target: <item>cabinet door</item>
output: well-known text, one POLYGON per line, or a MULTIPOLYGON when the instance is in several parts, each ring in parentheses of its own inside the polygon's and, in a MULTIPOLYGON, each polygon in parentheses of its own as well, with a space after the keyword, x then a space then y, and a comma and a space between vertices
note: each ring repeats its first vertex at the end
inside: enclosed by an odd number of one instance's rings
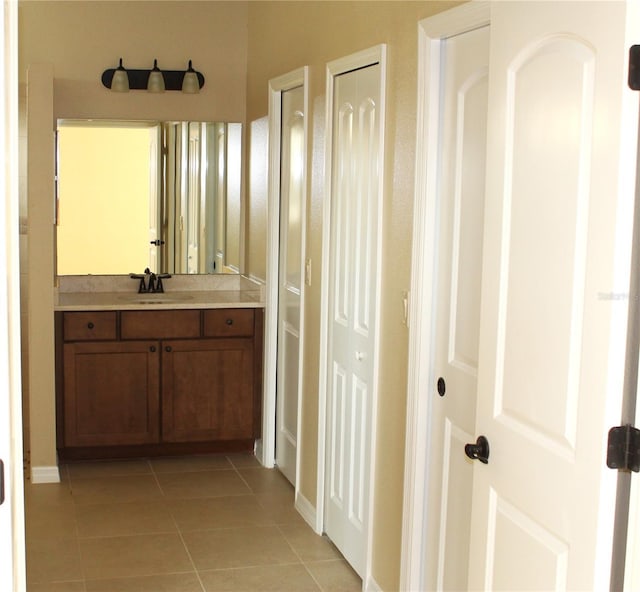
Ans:
POLYGON ((176 442, 222 440, 240 440, 254 438, 253 347, 253 339, 235 338, 231 339, 208 339, 189 341, 166 341, 162 343, 162 439, 166 442, 176 442))
POLYGON ((64 345, 64 434, 66 447, 120 445, 154 443, 159 441, 159 342, 90 342, 86 343, 68 343, 64 345))

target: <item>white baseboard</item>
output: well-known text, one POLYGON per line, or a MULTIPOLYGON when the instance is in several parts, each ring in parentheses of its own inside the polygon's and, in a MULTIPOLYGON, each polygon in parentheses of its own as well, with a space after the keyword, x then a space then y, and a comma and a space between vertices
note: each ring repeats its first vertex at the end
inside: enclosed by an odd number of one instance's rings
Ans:
POLYGON ((254 454, 257 460, 261 463, 263 467, 268 468, 273 468, 274 466, 273 462, 269 463, 267 458, 265 458, 265 450, 262 439, 255 440, 254 450, 254 454))
POLYGON ((316 531, 316 508, 298 491, 295 497, 295 508, 314 531, 318 534, 323 534, 316 531))
POLYGON ((58 466, 31 466, 31 481, 33 484, 56 483, 60 483, 60 475, 58 466))

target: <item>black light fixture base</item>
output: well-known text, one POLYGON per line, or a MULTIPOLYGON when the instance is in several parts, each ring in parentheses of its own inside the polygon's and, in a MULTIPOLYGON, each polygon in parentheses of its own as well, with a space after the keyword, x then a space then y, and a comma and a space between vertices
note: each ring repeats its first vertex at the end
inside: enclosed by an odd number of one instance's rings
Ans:
MULTIPOLYGON (((149 76, 152 70, 150 69, 126 69, 129 82, 129 88, 132 90, 146 90, 148 85, 149 76)), ((161 70, 165 84, 165 90, 181 91, 184 77, 187 71, 185 70, 161 70)), ((103 85, 110 90, 115 71, 115 67, 104 71, 101 78, 103 85)), ((205 80, 203 74, 196 71, 196 75, 198 79, 200 89, 204 86, 205 80)))

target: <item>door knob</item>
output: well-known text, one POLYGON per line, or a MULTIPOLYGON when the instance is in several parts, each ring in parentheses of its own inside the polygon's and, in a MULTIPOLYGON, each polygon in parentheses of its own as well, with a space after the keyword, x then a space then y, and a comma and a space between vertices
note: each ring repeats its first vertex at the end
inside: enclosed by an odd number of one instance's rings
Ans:
POLYGON ((471 460, 480 460, 483 464, 488 464, 489 454, 490 451, 488 439, 482 435, 477 438, 476 444, 471 443, 465 444, 465 453, 471 460))

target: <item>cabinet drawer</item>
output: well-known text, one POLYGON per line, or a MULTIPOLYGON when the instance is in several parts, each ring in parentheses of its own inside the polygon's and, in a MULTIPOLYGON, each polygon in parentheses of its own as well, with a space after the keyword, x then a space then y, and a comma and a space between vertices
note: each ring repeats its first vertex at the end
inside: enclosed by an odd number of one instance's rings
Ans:
POLYGON ((121 339, 157 339, 180 338, 195 338, 200 337, 200 310, 165 310, 161 311, 121 311, 121 339))
POLYGON ((252 336, 254 332, 254 313, 253 309, 213 309, 204 312, 204 337, 239 337, 252 336))
POLYGON ((116 336, 116 311, 104 311, 102 312, 68 312, 64 313, 63 322, 63 335, 65 341, 115 340, 116 336))

